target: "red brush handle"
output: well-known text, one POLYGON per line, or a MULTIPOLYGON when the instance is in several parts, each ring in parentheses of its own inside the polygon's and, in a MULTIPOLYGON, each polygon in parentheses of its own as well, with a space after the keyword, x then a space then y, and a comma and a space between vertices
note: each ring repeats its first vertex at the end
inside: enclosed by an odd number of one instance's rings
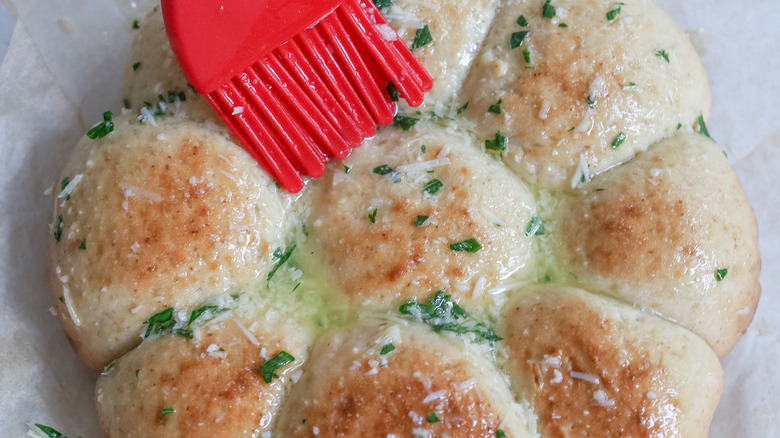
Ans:
POLYGON ((335 10, 345 0, 162 0, 163 15, 167 33, 173 49, 188 80, 200 94, 207 94, 273 50, 335 10))

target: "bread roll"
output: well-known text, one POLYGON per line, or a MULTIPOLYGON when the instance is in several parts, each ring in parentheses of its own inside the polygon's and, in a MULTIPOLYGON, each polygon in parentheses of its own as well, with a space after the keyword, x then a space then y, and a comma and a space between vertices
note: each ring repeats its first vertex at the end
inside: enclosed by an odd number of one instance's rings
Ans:
POLYGON ((509 353, 508 369, 516 396, 530 401, 539 419, 539 429, 543 436, 587 437, 667 437, 706 438, 709 424, 723 389, 723 375, 718 359, 703 341, 683 328, 625 306, 614 303, 575 288, 552 287, 522 291, 506 308, 506 342, 509 353))
POLYGON ((459 299, 485 300, 487 289, 508 278, 526 278, 534 272, 531 257, 531 237, 525 235, 526 226, 534 215, 535 207, 532 193, 508 171, 479 152, 468 135, 429 125, 406 132, 397 127, 386 128, 353 152, 342 166, 330 166, 325 176, 313 182, 312 209, 309 219, 309 231, 322 250, 318 256, 325 260, 338 284, 346 295, 373 302, 397 302, 402 299, 420 299, 439 289, 447 289, 459 299), (470 239, 481 246, 455 252, 451 246, 470 239))
POLYGON ((181 308, 199 303, 207 298, 254 282, 270 265, 272 252, 281 245, 287 204, 276 192, 274 183, 245 151, 220 134, 189 120, 159 117, 153 126, 150 121, 140 123, 133 115, 116 119, 114 131, 104 138, 94 140, 84 137, 60 176, 62 183, 54 199, 55 235, 49 253, 50 281, 57 312, 69 338, 83 361, 90 367, 101 368, 139 343, 147 318, 169 307, 181 308))
POLYGON ((760 294, 759 274, 760 268, 755 217, 738 179, 720 148, 705 136, 696 134, 682 134, 660 142, 628 163, 593 179, 579 195, 562 204, 559 210, 561 247, 560 260, 564 262, 564 270, 574 273, 579 284, 664 316, 685 326, 706 340, 721 358, 727 354, 750 323, 760 294))
POLYGON ((558 0, 551 3, 556 13, 551 19, 543 17, 543 1, 509 2, 502 6, 464 85, 461 101, 469 104, 465 114, 474 122, 476 131, 485 139, 492 138, 497 131, 509 138, 505 163, 525 179, 552 189, 570 189, 578 180, 577 170, 583 160, 593 174, 600 173, 675 131, 679 124, 690 130, 699 114, 709 118, 710 98, 706 75, 694 48, 675 22, 653 1, 558 0), (512 33, 528 32, 518 48, 510 48, 512 33), (501 98, 501 114, 487 112, 501 98), (618 7, 619 11, 611 21, 606 14, 618 7), (524 27, 518 23, 520 15, 528 23, 524 27), (531 63, 523 58, 526 49, 531 63))

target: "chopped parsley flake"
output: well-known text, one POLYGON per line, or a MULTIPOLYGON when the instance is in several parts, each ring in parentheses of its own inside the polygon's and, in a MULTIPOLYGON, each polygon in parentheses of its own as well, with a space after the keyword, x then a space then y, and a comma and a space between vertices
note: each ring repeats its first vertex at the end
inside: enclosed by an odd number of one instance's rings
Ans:
POLYGON ((413 317, 430 326, 436 332, 448 331, 457 334, 471 333, 489 342, 499 341, 503 339, 495 334, 494 332, 475 320, 463 309, 456 303, 451 300, 451 295, 446 295, 441 289, 435 293, 433 298, 429 299, 429 305, 413 301, 407 301, 399 307, 399 313, 413 317))
POLYGON ((542 13, 543 17, 550 19, 554 17, 556 14, 555 7, 550 4, 552 0, 547 0, 544 4, 542 9, 542 13))
POLYGON ((374 168, 373 171, 374 174, 382 175, 386 175, 392 172, 393 172, 393 170, 390 166, 385 164, 374 168))
POLYGON ((452 251, 461 252, 463 251, 471 253, 475 253, 482 249, 482 245, 474 238, 470 238, 462 241, 450 244, 450 248, 452 251))
POLYGON ((505 438, 506 436, 506 434, 504 430, 502 429, 498 429, 496 432, 496 438, 505 438))
POLYGON ((258 371, 262 373, 263 379, 266 383, 271 383, 272 379, 280 377, 274 372, 293 362, 296 359, 291 355, 284 351, 280 351, 279 353, 258 367, 258 371))
POLYGON ((549 274, 547 273, 545 273, 543 280, 544 283, 549 283, 551 282, 551 278, 549 274))
POLYGON ((426 151, 426 146, 424 143, 421 147, 421 153, 423 153, 423 155, 426 151))
POLYGON ((429 414, 426 419, 428 423, 435 423, 440 422, 440 419, 435 411, 429 414))
POLYGON ((426 25, 422 28, 417 30, 415 34, 414 39, 412 43, 411 50, 415 50, 433 42, 433 38, 431 35, 428 25, 426 25))
POLYGON ((525 234, 527 237, 540 235, 544 235, 546 231, 543 221, 538 217, 533 217, 529 222, 526 228, 525 234))
POLYGON ((79 246, 79 249, 84 250, 88 249, 87 248, 87 246, 86 239, 83 239, 79 246))
POLYGON ((433 179, 427 183, 426 184, 423 189, 423 192, 432 195, 436 194, 443 186, 443 184, 440 180, 436 179, 433 179))
POLYGON ((611 21, 614 20, 621 11, 621 7, 626 4, 622 2, 615 4, 615 5, 612 10, 608 11, 606 15, 607 20, 611 21))
POLYGON ((489 150, 497 150, 502 151, 506 150, 507 138, 499 132, 496 132, 494 138, 492 139, 485 140, 485 148, 489 150))
POLYGON ((565 23, 562 22, 558 24, 558 27, 561 28, 568 28, 568 25, 565 23))
POLYGON ((468 108, 469 102, 466 102, 466 103, 457 109, 456 114, 461 114, 468 108))
POLYGON ((524 60, 528 66, 527 68, 530 68, 531 64, 531 55, 530 51, 527 47, 525 48, 524 48, 522 53, 523 55, 524 60))
POLYGON ((701 115, 697 118, 697 123, 699 127, 699 133, 711 139, 713 139, 712 138, 708 130, 705 122, 703 118, 703 114, 699 114, 701 115))
POLYGON ((132 67, 133 71, 137 71, 141 66, 141 62, 137 62, 132 65, 132 67))
POLYGON ((679 130, 682 128, 682 123, 678 123, 676 129, 679 130))
POLYGON ((139 379, 139 375, 140 369, 136 369, 135 371, 135 375, 136 379, 139 379))
MULTIPOLYGON (((62 181, 61 184, 61 191, 64 191, 66 187, 67 187, 71 180, 70 179, 67 175, 62 181)), ((65 201, 70 200, 71 196, 72 195, 68 194, 65 197, 65 201)))
POLYGON ((345 174, 349 174, 352 169, 352 166, 350 165, 343 165, 345 174))
POLYGON ((586 99, 586 102, 589 108, 594 109, 596 108, 596 104, 595 101, 592 100, 591 95, 588 95, 586 99))
POLYGON ((621 132, 612 140, 611 145, 612 149, 616 149, 625 141, 626 137, 626 135, 622 132, 621 132))
POLYGON ((60 432, 53 428, 42 424, 35 423, 34 426, 42 432, 48 437, 55 438, 68 438, 60 432))
POLYGON ((148 326, 142 338, 147 338, 153 334, 163 334, 172 333, 192 339, 193 335, 192 331, 184 329, 172 329, 176 322, 173 315, 174 310, 173 306, 166 309, 153 315, 143 323, 148 326))
POLYGON ((188 321, 188 325, 190 325, 196 320, 204 313, 209 311, 211 312, 215 312, 219 310, 219 307, 214 305, 205 305, 201 307, 192 311, 190 317, 188 321))
POLYGON ((393 344, 392 343, 388 343, 383 346, 380 352, 380 355, 385 355, 395 350, 395 348, 393 344))
POLYGON ((726 268, 722 268, 724 269, 717 269, 715 273, 715 278, 717 282, 721 281, 725 278, 728 273, 728 269, 726 268))
POLYGON ((668 54, 666 51, 667 50, 660 50, 655 53, 656 55, 657 56, 663 59, 668 63, 670 62, 668 54))
POLYGON ((400 92, 397 88, 393 83, 394 82, 389 82, 387 86, 387 90, 389 95, 392 101, 396 102, 399 100, 400 96, 400 92))
POLYGON ((112 362, 104 368, 100 375, 102 375, 106 376, 110 374, 114 371, 116 367, 116 363, 114 362, 112 362))
POLYGON ((394 3, 390 0, 373 0, 374 3, 379 10, 382 11, 386 9, 391 7, 394 3))
POLYGON ((495 114, 501 114, 501 109, 502 99, 500 99, 494 104, 489 106, 487 112, 495 114))
POLYGON ((285 252, 281 247, 276 249, 273 254, 273 257, 277 259, 276 263, 269 273, 267 277, 267 283, 270 283, 270 281, 279 268, 289 259, 292 253, 296 247, 296 244, 292 244, 285 252))
POLYGON ((58 216, 57 218, 57 222, 53 233, 53 236, 58 243, 60 241, 63 229, 63 220, 62 216, 58 216))
POLYGON ((99 124, 95 126, 87 132, 87 136, 91 139, 103 138, 111 132, 112 132, 114 128, 114 124, 112 120, 113 115, 111 111, 107 111, 103 113, 103 117, 104 121, 99 124))
POLYGON ((526 36, 528 35, 529 31, 519 31, 512 33, 512 34, 510 38, 510 49, 515 49, 521 46, 526 36))
POLYGON ((415 221, 414 222, 414 226, 416 227, 420 227, 428 220, 429 216, 427 215, 418 215, 415 221))
POLYGON ((525 15, 520 15, 516 21, 519 26, 524 27, 528 26, 529 22, 527 20, 524 16, 525 15))
POLYGON ((140 28, 138 20, 134 20, 132 24, 132 29, 138 29, 140 28))
POLYGON ((126 109, 130 109, 131 107, 131 103, 129 99, 125 98, 123 100, 123 107, 126 109))
POLYGON ((408 131, 421 119, 407 116, 396 115, 393 121, 393 125, 400 127, 403 131, 408 131))
POLYGON ((173 407, 165 406, 167 407, 163 407, 161 411, 161 418, 164 418, 169 415, 176 412, 174 408, 173 407))
POLYGON ((376 208, 374 208, 372 212, 368 214, 369 221, 373 224, 377 223, 376 222, 376 217, 378 209, 376 208))

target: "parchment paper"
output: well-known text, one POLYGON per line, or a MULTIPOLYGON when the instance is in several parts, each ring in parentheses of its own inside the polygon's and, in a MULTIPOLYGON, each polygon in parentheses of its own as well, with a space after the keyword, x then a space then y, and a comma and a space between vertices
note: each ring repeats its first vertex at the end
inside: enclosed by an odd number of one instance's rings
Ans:
MULTIPOLYGON (((101 437, 92 397, 96 373, 82 366, 68 344, 56 318, 48 312, 51 305, 44 265, 48 245, 51 202, 44 191, 53 184, 66 156, 81 135, 107 109, 120 110, 119 90, 134 21, 146 11, 144 0, 3 0, 17 18, 12 41, 0 70, 0 148, 3 170, 0 174, 0 361, 0 437, 23 437, 27 421, 48 424, 71 436, 101 437)), ((727 387, 709 434, 712 438, 780 437, 780 372, 775 371, 780 361, 780 279, 780 229, 774 225, 780 211, 778 174, 780 170, 780 57, 780 11, 775 0, 734 1, 728 0, 660 0, 661 5, 675 17, 701 51, 713 91, 713 113, 709 128, 714 138, 725 148, 744 184, 759 221, 761 250, 764 262, 762 274, 763 294, 754 322, 735 350, 723 361, 727 387)))

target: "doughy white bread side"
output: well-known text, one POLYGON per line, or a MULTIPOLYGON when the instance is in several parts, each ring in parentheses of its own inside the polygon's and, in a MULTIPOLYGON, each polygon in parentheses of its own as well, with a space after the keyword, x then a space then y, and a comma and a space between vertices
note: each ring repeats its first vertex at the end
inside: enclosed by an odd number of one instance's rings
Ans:
POLYGON ((254 282, 267 269, 274 249, 279 246, 286 224, 284 198, 276 195, 273 182, 244 150, 221 135, 189 120, 159 117, 155 124, 138 122, 134 115, 116 119, 114 131, 104 138, 94 140, 84 137, 60 176, 70 182, 55 192, 54 207, 55 228, 61 223, 61 239, 53 239, 49 253, 50 279, 56 311, 72 344, 86 365, 99 369, 139 343, 148 317, 169 307, 178 308, 195 305, 209 297, 254 282))
POLYGON ((706 74, 692 45, 677 24, 655 2, 640 0, 618 2, 607 0, 559 0, 554 2, 555 16, 549 20, 541 15, 543 1, 507 2, 502 6, 465 83, 460 100, 469 104, 465 113, 475 124, 477 132, 487 139, 499 131, 509 139, 505 163, 525 179, 553 189, 566 189, 577 183, 584 162, 592 175, 603 171, 676 131, 679 125, 690 131, 699 115, 709 118, 710 96, 706 74), (515 32, 528 32, 519 47, 510 49, 510 39, 515 32), (502 99, 501 114, 490 113, 487 108, 502 99), (620 11, 611 22, 605 15, 619 5, 620 11), (517 21, 522 14, 528 26, 520 26, 517 21), (525 61, 525 49, 530 57, 530 64, 525 61))

